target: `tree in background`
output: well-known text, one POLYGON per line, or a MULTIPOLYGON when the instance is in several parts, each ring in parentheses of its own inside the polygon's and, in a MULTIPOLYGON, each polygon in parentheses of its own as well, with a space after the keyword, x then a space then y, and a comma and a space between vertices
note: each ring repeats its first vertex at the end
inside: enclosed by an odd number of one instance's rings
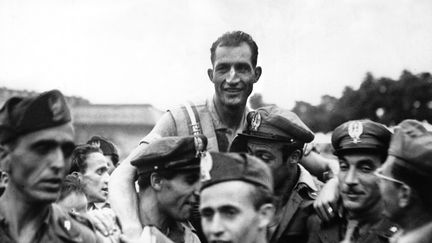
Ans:
POLYGON ((416 75, 404 70, 398 80, 394 80, 387 78, 382 78, 376 79, 371 73, 367 73, 365 78, 357 90, 346 86, 340 99, 325 94, 317 106, 301 101, 296 102, 293 110, 314 132, 329 132, 342 123, 349 120, 356 119, 370 119, 388 125, 394 125, 405 119, 415 119, 432 123, 432 78, 430 73, 423 73, 416 75))

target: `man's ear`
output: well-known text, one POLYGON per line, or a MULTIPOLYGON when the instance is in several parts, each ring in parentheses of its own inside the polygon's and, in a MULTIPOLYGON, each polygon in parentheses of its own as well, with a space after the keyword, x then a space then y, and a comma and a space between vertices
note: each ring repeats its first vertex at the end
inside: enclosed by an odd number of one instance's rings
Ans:
POLYGON ((269 203, 265 204, 264 204, 259 208, 258 212, 259 218, 259 229, 264 229, 268 227, 268 226, 273 220, 275 213, 275 208, 273 204, 269 203))
POLYGON ((407 185, 403 185, 399 188, 398 193, 398 200, 399 198, 398 206, 401 208, 405 208, 411 204, 411 199, 413 196, 413 192, 411 188, 407 185))
POLYGON ((162 188, 163 179, 158 173, 154 172, 150 175, 150 184, 156 191, 160 191, 162 188))
POLYGON ((293 152, 292 152, 290 156, 288 156, 288 163, 291 164, 296 164, 300 161, 301 157, 301 151, 297 149, 293 152))
POLYGON ((211 82, 213 82, 213 69, 209 68, 207 71, 208 76, 211 82))
POLYGON ((259 66, 258 65, 255 69, 255 79, 254 83, 258 82, 259 79, 262 73, 262 68, 259 66))

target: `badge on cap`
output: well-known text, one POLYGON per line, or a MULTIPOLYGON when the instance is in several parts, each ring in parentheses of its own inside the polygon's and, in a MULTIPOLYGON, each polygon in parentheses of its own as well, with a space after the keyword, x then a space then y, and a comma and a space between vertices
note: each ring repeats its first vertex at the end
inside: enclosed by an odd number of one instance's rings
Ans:
POLYGON ((194 136, 194 144, 196 152, 196 156, 194 157, 198 158, 199 156, 203 156, 202 154, 205 150, 205 146, 204 142, 201 137, 197 136, 194 136))
POLYGON ((211 177, 210 172, 213 166, 213 163, 212 158, 209 152, 205 152, 201 157, 200 164, 201 177, 201 181, 206 181, 211 179, 211 177))
POLYGON ((94 140, 96 141, 92 141, 91 144, 92 146, 100 148, 100 141, 98 140, 94 140))
POLYGON ((56 121, 57 121, 62 119, 62 109, 63 111, 62 103, 59 97, 55 96, 56 97, 51 97, 49 100, 50 109, 51 109, 53 116, 53 120, 56 121))
POLYGON ((261 124, 261 116, 259 112, 254 112, 250 125, 250 130, 253 131, 258 131, 258 129, 261 124))
POLYGON ((354 122, 349 123, 348 128, 348 132, 349 136, 353 139, 353 143, 356 144, 359 142, 360 142, 360 137, 363 132, 363 126, 361 122, 357 121, 352 121, 354 122))

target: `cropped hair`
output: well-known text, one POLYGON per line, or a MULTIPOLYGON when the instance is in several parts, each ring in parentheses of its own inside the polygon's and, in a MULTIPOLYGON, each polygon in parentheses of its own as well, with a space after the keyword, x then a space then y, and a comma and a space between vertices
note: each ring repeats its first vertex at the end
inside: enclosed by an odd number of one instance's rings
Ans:
POLYGON ((233 31, 231 32, 227 32, 217 39, 212 45, 210 50, 211 52, 211 60, 212 64, 214 64, 215 58, 215 52, 218 46, 238 47, 239 46, 244 42, 250 47, 252 55, 251 56, 251 62, 254 68, 257 66, 258 51, 258 47, 256 43, 249 34, 246 33, 241 31, 233 31))
POLYGON ((87 164, 86 161, 88 157, 89 154, 97 152, 102 154, 102 150, 98 147, 92 145, 84 144, 80 145, 75 148, 72 154, 72 159, 71 157, 72 163, 70 173, 76 172, 85 173, 87 168, 87 164))
POLYGON ((80 193, 85 194, 84 188, 84 184, 83 183, 78 175, 79 174, 74 173, 74 174, 67 175, 61 185, 59 195, 57 201, 61 201, 62 200, 72 193, 80 193))

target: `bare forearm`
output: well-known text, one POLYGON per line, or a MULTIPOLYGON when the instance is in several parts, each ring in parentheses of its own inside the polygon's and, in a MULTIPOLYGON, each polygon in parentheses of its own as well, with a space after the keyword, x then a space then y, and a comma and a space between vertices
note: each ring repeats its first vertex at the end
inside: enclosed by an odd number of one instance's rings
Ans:
POLYGON ((123 161, 120 164, 116 169, 111 176, 109 184, 109 200, 112 208, 120 220, 122 228, 124 234, 131 237, 135 237, 141 233, 142 227, 139 217, 138 210, 138 201, 135 186, 136 170, 130 163, 132 159, 137 155, 144 145, 140 145, 123 161))

